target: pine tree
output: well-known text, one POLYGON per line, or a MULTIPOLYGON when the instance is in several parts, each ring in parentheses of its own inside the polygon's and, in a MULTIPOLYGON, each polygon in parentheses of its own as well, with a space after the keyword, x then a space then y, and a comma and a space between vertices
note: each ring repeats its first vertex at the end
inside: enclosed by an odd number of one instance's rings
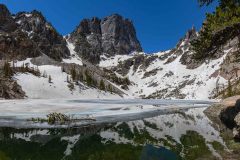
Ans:
POLYGON ((129 85, 130 85, 130 81, 128 77, 127 77, 125 78, 124 79, 124 84, 129 85))
POLYGON ((37 74, 38 72, 38 76, 42 76, 41 75, 40 71, 37 65, 36 70, 37 74))
POLYGON ((67 74, 67 78, 66 80, 69 84, 70 80, 69 82, 69 76, 67 74))
POLYGON ((49 74, 48 81, 50 83, 52 83, 52 79, 50 75, 49 74))
POLYGON ((105 85, 103 80, 100 81, 100 87, 99 85, 100 90, 105 90, 105 85))
POLYGON ((20 72, 25 72, 25 64, 23 63, 20 69, 22 71, 20 72))
POLYGON ((110 84, 108 86, 108 90, 111 92, 109 93, 113 93, 113 90, 110 84))
POLYGON ((88 72, 87 69, 85 72, 86 82, 88 86, 92 86, 93 82, 93 80, 91 76, 88 72))
POLYGON ((13 71, 9 63, 7 62, 5 62, 4 65, 3 69, 4 75, 6 78, 9 78, 13 75, 13 71))
POLYGON ((13 60, 12 65, 13 70, 15 67, 15 62, 13 60))
POLYGON ((29 69, 29 63, 25 64, 25 71, 28 71, 29 69))
POLYGON ((71 70, 71 76, 73 81, 76 80, 77 74, 74 66, 71 70))
POLYGON ((61 68, 62 72, 65 72, 65 69, 63 65, 61 68))
POLYGON ((47 78, 47 74, 45 70, 44 71, 42 76, 45 78, 47 78))
POLYGON ((81 81, 83 81, 84 78, 82 72, 78 74, 78 79, 81 81))

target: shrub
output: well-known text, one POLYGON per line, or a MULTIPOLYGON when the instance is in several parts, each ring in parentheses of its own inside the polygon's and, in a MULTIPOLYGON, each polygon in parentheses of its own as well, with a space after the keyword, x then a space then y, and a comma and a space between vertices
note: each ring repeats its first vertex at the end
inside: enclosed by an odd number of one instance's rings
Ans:
POLYGON ((67 115, 60 113, 59 113, 53 112, 55 113, 51 113, 47 115, 47 122, 50 124, 55 124, 60 123, 58 124, 63 124, 70 121, 70 119, 67 115))

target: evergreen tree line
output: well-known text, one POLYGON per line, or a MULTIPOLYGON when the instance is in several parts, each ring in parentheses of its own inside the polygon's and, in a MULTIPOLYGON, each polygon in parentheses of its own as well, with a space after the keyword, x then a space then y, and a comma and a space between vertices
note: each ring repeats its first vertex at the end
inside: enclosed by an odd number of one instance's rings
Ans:
MULTIPOLYGON (((112 86, 109 83, 107 86, 102 78, 100 81, 97 81, 87 69, 86 70, 82 72, 78 72, 75 67, 72 67, 70 70, 70 76, 71 77, 67 76, 67 81, 68 83, 75 82, 77 85, 78 83, 78 81, 84 82, 88 85, 87 86, 93 87, 97 87, 101 90, 113 92, 112 86)), ((65 72, 64 66, 63 68, 62 66, 62 71, 65 72)))
POLYGON ((107 79, 114 83, 118 85, 130 85, 131 83, 128 77, 124 77, 122 78, 117 76, 114 72, 110 71, 109 70, 104 68, 105 75, 106 79, 107 79))
MULTIPOLYGON (((194 57, 196 60, 203 59, 209 57, 214 56, 217 47, 215 46, 220 46, 227 42, 229 39, 234 38, 235 34, 239 32, 239 26, 234 27, 236 26, 234 25, 240 24, 240 8, 239 4, 240 0, 219 0, 219 5, 213 13, 209 13, 206 15, 206 19, 199 34, 199 37, 191 42, 193 51, 194 51, 194 57), (225 35, 216 35, 217 31, 218 32, 223 30, 227 31, 226 32, 221 33, 225 35), (226 27, 233 27, 229 30, 227 30, 226 29, 226 27), (225 38, 223 39, 220 37, 216 37, 216 36, 221 36, 225 38)), ((202 6, 211 4, 214 0, 198 0, 199 4, 202 6)))
POLYGON ((15 72, 26 73, 30 73, 36 76, 40 76, 41 74, 39 69, 37 68, 39 67, 32 67, 30 68, 27 64, 23 63, 20 67, 14 65, 16 64, 13 61, 12 63, 12 67, 10 62, 5 62, 3 68, 3 74, 5 78, 11 78, 15 72))

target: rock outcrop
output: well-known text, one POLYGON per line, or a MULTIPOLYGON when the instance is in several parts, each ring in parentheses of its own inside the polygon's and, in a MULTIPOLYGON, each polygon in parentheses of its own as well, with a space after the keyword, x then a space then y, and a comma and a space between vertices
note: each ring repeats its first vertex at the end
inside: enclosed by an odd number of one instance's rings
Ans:
POLYGON ((29 13, 25 12, 21 12, 16 15, 14 21, 15 19, 16 24, 18 24, 18 28, 27 34, 30 39, 35 42, 37 46, 40 50, 43 53, 47 55, 53 59, 59 61, 63 58, 65 58, 69 57, 70 53, 67 47, 66 46, 66 42, 65 40, 56 30, 49 22, 47 22, 43 15, 39 12, 35 10, 29 13))
POLYGON ((96 18, 88 19, 84 19, 80 24, 70 36, 69 40, 74 43, 76 47, 75 49, 78 54, 83 58, 93 63, 98 63, 100 59, 100 55, 104 54, 108 56, 119 55, 126 55, 132 52, 136 51, 140 52, 142 49, 140 43, 137 38, 135 29, 131 20, 125 19, 121 16, 117 14, 114 14, 110 16, 103 19, 96 18))
POLYGON ((13 18, 12 19, 11 14, 5 5, 0 4, 0 31, 10 32, 15 30, 16 29, 16 25, 13 18))
POLYGON ((231 129, 233 133, 233 137, 237 140, 240 140, 240 96, 235 96, 226 99, 222 101, 220 106, 212 107, 211 106, 208 110, 212 112, 213 116, 210 117, 217 116, 218 116, 221 121, 227 128, 231 129))
POLYGON ((235 105, 236 106, 230 107, 229 107, 221 111, 220 117, 222 121, 223 121, 225 125, 229 127, 229 128, 233 130, 233 135, 236 140, 240 140, 240 99, 238 99, 235 105))
POLYGON ((29 38, 27 34, 19 30, 16 30, 16 31, 8 33, 6 32, 0 32, 0 59, 5 60, 12 60, 12 59, 16 60, 20 60, 28 58, 35 57, 39 56, 41 53, 35 42, 30 39, 29 38))
POLYGON ((0 77, 0 98, 11 99, 21 99, 25 97, 25 93, 22 89, 21 86, 18 85, 16 81, 11 79, 3 78, 0 77))
POLYGON ((10 60, 15 59, 22 59, 34 57, 44 54, 48 55, 50 57, 55 60, 60 61, 64 58, 69 57, 70 53, 66 45, 66 41, 65 40, 44 17, 41 13, 37 11, 33 11, 29 13, 25 12, 20 12, 13 16, 11 14, 5 5, 0 5, 0 59, 6 59, 10 60))

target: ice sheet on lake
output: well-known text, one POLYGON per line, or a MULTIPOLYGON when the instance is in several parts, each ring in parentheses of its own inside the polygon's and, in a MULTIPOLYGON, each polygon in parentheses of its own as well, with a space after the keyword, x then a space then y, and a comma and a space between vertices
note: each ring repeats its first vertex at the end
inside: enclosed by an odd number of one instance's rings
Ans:
MULTIPOLYGON (((119 99, 113 100, 101 99, 88 100, 60 99, 26 99, 22 100, 0 100, 0 109, 1 113, 0 120, 0 125, 5 125, 13 123, 16 125, 26 125, 25 121, 31 118, 46 118, 46 115, 54 112, 61 113, 78 118, 83 118, 89 116, 96 118, 97 121, 101 122, 118 120, 125 119, 131 120, 131 119, 142 116, 143 117, 149 116, 149 113, 154 114, 159 114, 159 112, 173 111, 177 109, 192 108, 192 107, 205 106, 210 104, 214 102, 209 101, 171 100, 154 100, 132 99, 119 99)), ((37 124, 40 125, 45 125, 43 124, 37 124)))

